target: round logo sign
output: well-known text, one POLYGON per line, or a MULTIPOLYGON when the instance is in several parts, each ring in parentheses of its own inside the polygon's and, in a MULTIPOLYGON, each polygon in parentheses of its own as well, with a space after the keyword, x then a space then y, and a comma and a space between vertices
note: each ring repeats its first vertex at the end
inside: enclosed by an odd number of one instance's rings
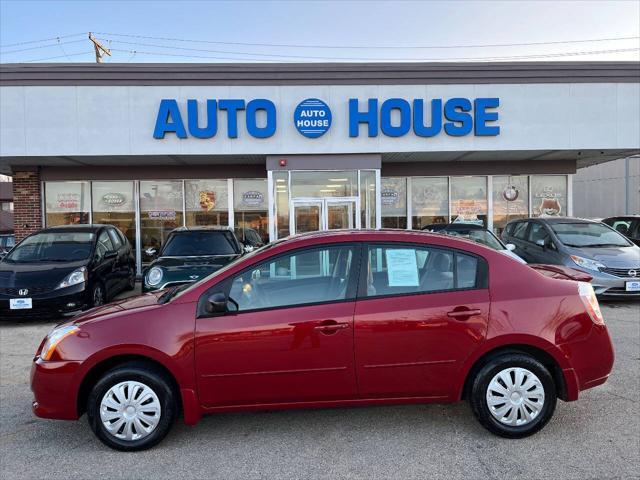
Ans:
POLYGON ((399 195, 397 191, 393 189, 390 189, 386 188, 388 189, 382 189, 381 194, 381 203, 384 205, 391 205, 395 204, 398 200, 399 195))
POLYGON ((117 206, 121 205, 125 203, 126 199, 124 195, 120 193, 108 193, 102 196, 102 200, 104 204, 113 206, 117 206))
POLYGON ((513 185, 509 185, 503 190, 502 194, 503 198, 507 201, 512 202, 510 201, 515 201, 518 197, 519 196, 519 192, 517 188, 513 185))
POLYGON ((263 204, 264 200, 264 196, 261 192, 255 191, 248 191, 242 194, 242 203, 249 206, 258 206, 263 204))
POLYGON ((304 136, 310 138, 316 138, 321 136, 331 127, 331 112, 327 104, 320 100, 315 98, 310 98, 299 103, 294 112, 294 124, 297 130, 304 136))

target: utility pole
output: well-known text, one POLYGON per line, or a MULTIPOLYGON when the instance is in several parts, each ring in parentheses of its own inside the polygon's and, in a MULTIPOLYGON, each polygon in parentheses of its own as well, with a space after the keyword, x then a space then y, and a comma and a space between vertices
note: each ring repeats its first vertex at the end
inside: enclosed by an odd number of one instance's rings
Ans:
POLYGON ((102 59, 105 54, 111 57, 111 51, 103 46, 92 34, 93 33, 89 32, 88 37, 93 44, 95 52, 96 63, 102 63, 102 59))

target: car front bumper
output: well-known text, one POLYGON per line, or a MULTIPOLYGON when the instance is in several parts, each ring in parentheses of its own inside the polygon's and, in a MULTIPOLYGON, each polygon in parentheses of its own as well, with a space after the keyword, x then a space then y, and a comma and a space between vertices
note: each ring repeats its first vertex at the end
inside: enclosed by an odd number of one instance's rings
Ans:
POLYGON ((626 284, 633 281, 640 282, 640 277, 635 278, 625 277, 619 277, 609 274, 601 272, 589 271, 584 270, 588 273, 593 276, 591 283, 597 296, 623 297, 632 298, 640 298, 640 290, 632 291, 626 290, 626 284))
POLYGON ((65 288, 53 290, 45 293, 25 296, 32 299, 32 308, 28 309, 10 309, 10 299, 21 298, 19 295, 13 295, 5 293, 0 293, 0 318, 4 319, 17 318, 47 318, 73 315, 88 307, 88 296, 85 288, 85 284, 81 284, 65 288))
POLYGON ((73 420, 78 418, 75 378, 81 362, 73 361, 42 361, 38 356, 33 360, 30 376, 31 389, 34 395, 32 409, 35 415, 42 418, 73 420))

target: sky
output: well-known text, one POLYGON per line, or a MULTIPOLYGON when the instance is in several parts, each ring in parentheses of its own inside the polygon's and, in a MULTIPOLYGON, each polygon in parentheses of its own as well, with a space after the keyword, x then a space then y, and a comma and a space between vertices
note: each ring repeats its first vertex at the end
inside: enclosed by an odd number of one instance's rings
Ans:
POLYGON ((575 61, 598 60, 640 60, 640 1, 421 1, 212 1, 182 1, 0 0, 0 62, 96 62, 93 47, 88 38, 89 31, 112 52, 105 62, 237 62, 374 61, 521 61, 544 60, 575 61))

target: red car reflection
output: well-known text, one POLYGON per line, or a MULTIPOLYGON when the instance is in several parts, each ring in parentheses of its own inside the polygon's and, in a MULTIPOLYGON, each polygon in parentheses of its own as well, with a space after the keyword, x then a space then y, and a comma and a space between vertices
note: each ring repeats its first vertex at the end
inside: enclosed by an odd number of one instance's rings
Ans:
POLYGON ((119 450, 140 450, 158 443, 167 433, 174 419, 181 411, 186 424, 195 424, 203 414, 228 411, 413 403, 469 401, 476 417, 485 428, 503 437, 520 438, 540 430, 553 415, 557 399, 577 401, 578 392, 604 383, 612 368, 614 356, 609 335, 589 282, 571 280, 564 272, 541 272, 472 241, 420 232, 360 230, 308 234, 272 243, 192 285, 152 293, 100 307, 55 328, 39 346, 32 368, 33 411, 42 418, 76 419, 86 412, 91 428, 104 443, 119 450))

